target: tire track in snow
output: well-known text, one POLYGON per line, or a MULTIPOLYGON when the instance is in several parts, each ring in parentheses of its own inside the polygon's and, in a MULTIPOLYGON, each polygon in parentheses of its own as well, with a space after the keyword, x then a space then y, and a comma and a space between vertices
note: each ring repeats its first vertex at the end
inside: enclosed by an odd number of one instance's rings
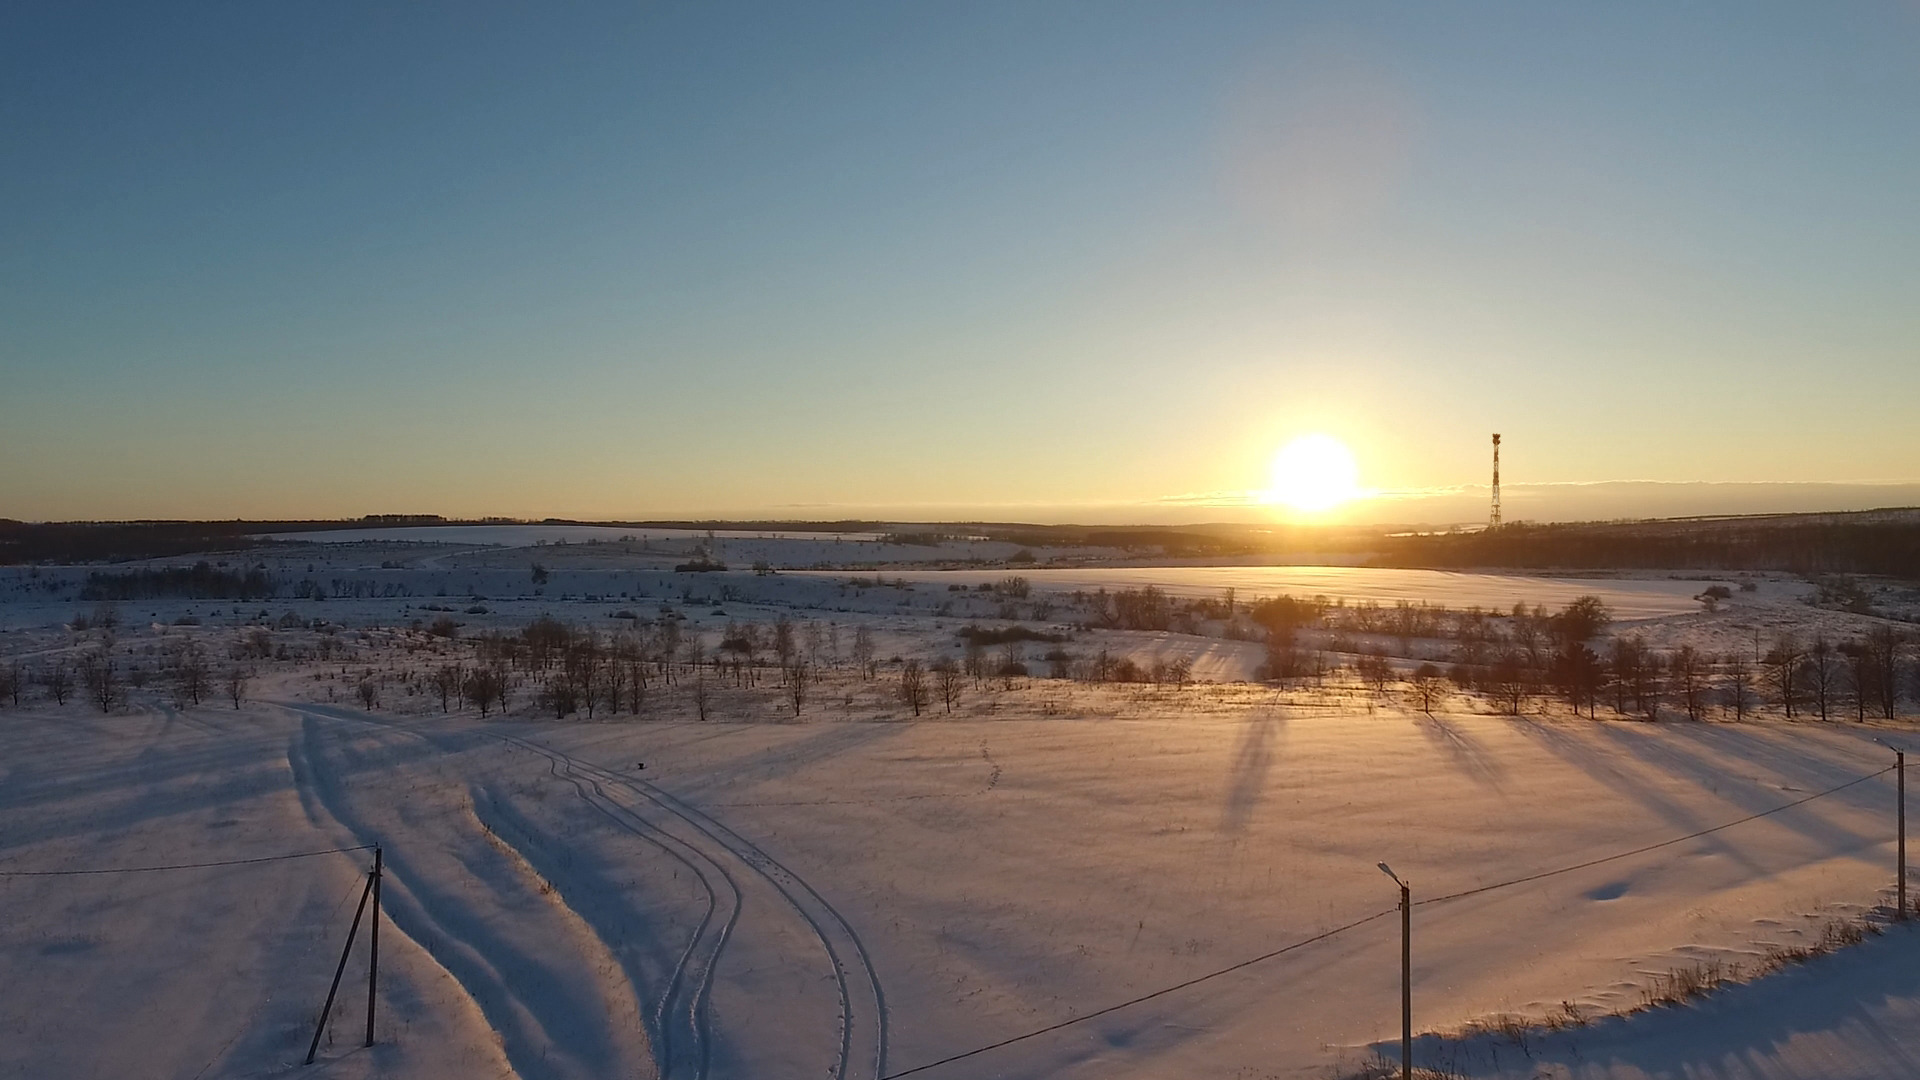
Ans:
MULTIPOLYGON (((537 882, 520 881, 526 869, 482 843, 479 849, 506 863, 504 875, 484 875, 455 848, 440 850, 474 875, 494 907, 474 905, 475 887, 455 888, 416 864, 418 845, 389 848, 385 912, 397 927, 416 942, 458 983, 499 1037, 513 1070, 528 1080, 563 1080, 653 1072, 653 1049, 644 1042, 645 1027, 637 999, 637 989, 624 978, 617 987, 579 973, 623 968, 591 924, 558 895, 540 896, 537 882), (605 957, 581 956, 569 965, 552 947, 574 938, 605 957), (561 927, 543 934, 525 923, 525 913, 551 910, 561 927), (613 1021, 631 1005, 634 1009, 630 1030, 613 1021), (520 917, 507 918, 510 906, 517 903, 520 917)), ((309 811, 368 843, 379 840, 379 830, 349 807, 346 786, 326 769, 317 747, 318 720, 356 720, 361 726, 435 745, 423 735, 387 724, 288 706, 304 717, 302 732, 289 744, 288 761, 309 811)))
POLYGON ((709 898, 705 911, 683 950, 653 1012, 653 1033, 657 1041, 657 1058, 663 1080, 685 1077, 704 1080, 711 1067, 712 1043, 708 1008, 714 971, 738 920, 743 904, 741 890, 729 871, 696 847, 654 826, 607 796, 600 782, 575 775, 571 764, 555 755, 542 752, 554 777, 569 782, 582 800, 622 829, 635 834, 690 870, 709 898), (724 894, 714 887, 708 870, 728 886, 724 894))
POLYGON ((884 1074, 888 1026, 884 995, 866 948, 847 920, 804 879, 733 830, 653 784, 622 775, 516 736, 500 735, 504 741, 547 756, 598 782, 626 788, 684 823, 707 841, 751 868, 782 894, 819 940, 833 969, 841 1006, 839 1051, 832 1075, 837 1080, 876 1080, 884 1074))

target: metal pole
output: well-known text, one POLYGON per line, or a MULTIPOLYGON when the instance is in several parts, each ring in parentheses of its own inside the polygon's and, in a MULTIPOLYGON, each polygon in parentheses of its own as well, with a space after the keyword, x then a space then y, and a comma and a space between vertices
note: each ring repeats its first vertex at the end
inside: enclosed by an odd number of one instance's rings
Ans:
POLYGON ((318 1045, 333 1004, 349 953, 369 897, 373 889, 374 879, 370 875, 358 906, 329 991, 304 1064, 312 1064, 317 1053, 318 1045))
POLYGON ((1412 1080, 1411 988, 1410 888, 1402 883, 1400 906, 1402 917, 1403 942, 1402 959, 1402 1080, 1412 1080))
POLYGON ((376 845, 374 865, 370 880, 373 902, 373 918, 370 927, 370 961, 365 1046, 372 1047, 374 1040, 374 1025, 377 988, 381 882, 383 875, 383 862, 382 849, 376 845))
POLYGON ((1898 919, 1905 920, 1908 914, 1906 897, 1907 875, 1906 843, 1905 786, 1904 752, 1896 749, 1898 827, 1898 880, 1897 887, 1898 919))

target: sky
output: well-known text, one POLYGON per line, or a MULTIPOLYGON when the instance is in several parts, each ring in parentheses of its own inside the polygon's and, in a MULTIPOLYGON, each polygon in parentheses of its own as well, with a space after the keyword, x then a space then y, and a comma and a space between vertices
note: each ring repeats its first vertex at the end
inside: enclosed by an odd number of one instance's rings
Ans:
POLYGON ((691 516, 1039 520, 1239 520, 1291 513, 1259 502, 1275 450, 1302 433, 1327 433, 1351 448, 1366 497, 1328 513, 1343 520, 1436 521, 1484 517, 1490 432, 1501 431, 1510 516, 1599 517, 1920 503, 1920 2, 1879 3, 1325 4, 12 4, 0 18, 0 518, 347 517, 376 512, 634 519, 691 516))

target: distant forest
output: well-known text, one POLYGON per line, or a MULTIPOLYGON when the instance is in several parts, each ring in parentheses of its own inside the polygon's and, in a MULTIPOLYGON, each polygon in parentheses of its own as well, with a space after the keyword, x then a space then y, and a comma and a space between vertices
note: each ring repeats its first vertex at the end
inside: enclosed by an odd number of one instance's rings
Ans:
POLYGON ((1785 517, 1605 524, 1507 525, 1495 530, 1394 536, 1383 539, 1375 565, 1460 568, 1601 569, 1774 570, 1806 575, 1865 574, 1920 580, 1920 514, 1877 512, 1854 515, 1798 515, 1785 517))
POLYGON ((249 537, 263 530, 256 524, 234 522, 34 523, 0 520, 0 564, 116 562, 243 549, 260 544, 249 537))
MULTIPOLYGON (((899 542, 943 535, 984 535, 1028 548, 1015 561, 1032 562, 1048 548, 1088 546, 1148 557, 1215 558, 1309 562, 1324 559, 1400 567, 1560 569, 1772 570, 1809 575, 1866 574, 1920 581, 1920 508, 1847 513, 1567 524, 1513 523, 1495 530, 1389 533, 1377 528, 1277 526, 1234 524, 1124 527, 975 523, 900 526, 874 522, 635 522, 631 527, 883 532, 899 542)), ((30 563, 110 563, 263 547, 275 533, 414 524, 457 524, 428 515, 375 515, 350 521, 37 523, 0 520, 0 565, 30 563)))
POLYGON ((112 601, 147 599, 165 597, 253 600, 270 598, 276 594, 275 584, 269 576, 257 568, 242 572, 217 568, 202 560, 189 567, 167 567, 155 569, 138 569, 120 573, 95 572, 90 574, 80 594, 82 600, 112 601))

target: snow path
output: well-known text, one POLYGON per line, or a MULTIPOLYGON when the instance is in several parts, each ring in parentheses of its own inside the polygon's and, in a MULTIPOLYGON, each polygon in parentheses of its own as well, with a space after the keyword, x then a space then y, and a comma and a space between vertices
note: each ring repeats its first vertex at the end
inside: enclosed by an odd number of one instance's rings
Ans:
MULTIPOLYGON (((700 884, 702 910, 671 964, 658 952, 647 962, 624 961, 629 992, 660 987, 645 1021, 664 1078, 807 1073, 842 1080, 874 1080, 885 1071, 885 1001, 864 945, 847 921, 808 883, 765 851, 714 818, 652 785, 588 763, 523 738, 495 731, 417 732, 373 715, 328 705, 288 705, 305 717, 309 745, 326 723, 359 725, 372 743, 353 767, 384 761, 412 768, 402 744, 472 761, 507 750, 540 755, 552 780, 564 783, 598 818, 648 845, 656 864, 665 857, 700 884), (719 980, 728 992, 721 1011, 760 1031, 714 1032, 715 988, 740 934, 750 938, 740 974, 719 980), (778 1019, 767 1015, 766 1001, 783 1000, 778 1019), (833 996, 822 998, 820 976, 829 978, 833 996), (766 1038, 768 1029, 788 1032, 783 1038, 766 1038), (829 1039, 806 1028, 823 1024, 829 1039)), ((511 847, 533 880, 552 883, 551 893, 616 956, 624 957, 631 936, 659 942, 665 935, 641 928, 647 919, 626 907, 618 879, 629 868, 600 863, 569 836, 542 834, 515 807, 525 794, 485 780, 468 792, 475 825, 511 847), (594 881, 580 880, 582 860, 598 867, 594 881)), ((557 1056, 537 1008, 507 992, 504 979, 473 958, 453 953, 447 962, 491 1016, 501 1014, 507 1048, 524 1076, 535 1076, 520 1060, 536 1047, 541 1069, 557 1056)), ((314 776, 316 796, 335 815, 339 787, 314 776)), ((418 847, 420 839, 395 837, 393 849, 418 847)), ((357 825, 349 830, 358 839, 376 835, 357 825)), ((502 947, 490 938, 480 951, 502 947)))
POLYGON ((295 707, 302 717, 301 730, 288 747, 288 759, 310 813, 338 822, 356 842, 384 844, 389 877, 385 892, 387 913, 397 927, 423 944, 460 982, 501 1037, 507 1057, 524 1080, 654 1075, 638 999, 613 948, 567 900, 567 889, 536 872, 527 852, 485 826, 466 784, 446 773, 437 785, 395 769, 395 764, 443 755, 440 747, 423 736, 378 724, 351 724, 319 706, 295 707), (465 814, 444 814, 449 798, 461 804, 465 814))
MULTIPOLYGON (((0 969, 8 972, 0 999, 0 1077, 161 1077, 206 1080, 278 1074, 302 1062, 364 877, 366 853, 345 853, 233 866, 76 877, 0 878, 0 969)), ((38 871, 266 857, 335 846, 339 835, 313 829, 303 814, 284 756, 289 729, 276 713, 166 709, 109 717, 86 713, 10 714, 0 721, 0 867, 38 871)), ((364 927, 312 1075, 339 1080, 377 1075, 500 1077, 511 1074, 484 1021, 444 972, 403 933, 382 934, 381 1009, 373 1049, 360 1047, 366 973, 364 927)))
MULTIPOLYGON (((706 908, 675 965, 652 1013, 652 1027, 664 1078, 705 1077, 711 1067, 712 1051, 708 1005, 715 967, 738 920, 742 904, 741 890, 726 868, 707 857, 699 848, 655 829, 608 796, 596 781, 582 782, 558 757, 548 756, 552 775, 571 783, 579 797, 619 827, 647 840, 662 854, 688 868, 706 895, 706 908)), ((511 812, 490 791, 487 802, 492 815, 524 833, 532 826, 511 812)), ((532 850, 544 850, 547 845, 535 844, 532 850)))
POLYGON ((808 883, 758 847, 708 815, 651 784, 594 766, 524 739, 505 737, 510 743, 548 756, 569 773, 589 777, 597 794, 606 795, 602 784, 628 788, 693 832, 676 831, 690 849, 697 846, 692 834, 704 839, 706 851, 718 849, 764 879, 810 927, 831 964, 840 999, 840 1051, 832 1073, 836 1080, 875 1080, 885 1073, 887 1020, 883 993, 863 942, 844 917, 808 883))

